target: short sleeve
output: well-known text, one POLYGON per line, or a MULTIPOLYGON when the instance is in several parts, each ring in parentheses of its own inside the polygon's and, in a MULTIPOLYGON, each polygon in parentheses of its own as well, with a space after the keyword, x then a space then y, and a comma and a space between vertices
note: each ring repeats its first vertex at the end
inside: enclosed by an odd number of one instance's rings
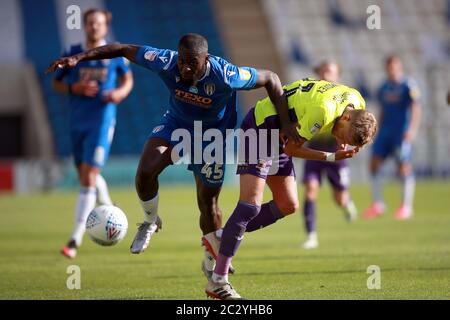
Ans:
POLYGON ((130 71, 130 64, 129 60, 123 57, 119 58, 118 57, 117 72, 120 77, 126 74, 130 71))
POLYGON ((408 92, 408 97, 411 101, 415 101, 419 100, 421 95, 420 90, 418 86, 416 81, 412 79, 408 79, 406 83, 407 88, 408 92))
POLYGON ((158 73, 165 70, 168 70, 170 66, 176 55, 176 51, 165 49, 159 49, 148 46, 142 46, 138 51, 136 55, 136 63, 141 66, 151 70, 158 73))
POLYGON ((300 127, 298 130, 299 135, 305 139, 309 140, 317 133, 321 130, 325 123, 325 112, 323 108, 315 107, 310 107, 305 113, 299 120, 300 127))
POLYGON ((224 66, 224 79, 226 84, 233 90, 247 90, 251 89, 255 87, 258 75, 256 69, 249 67, 238 67, 232 64, 228 63, 224 66))

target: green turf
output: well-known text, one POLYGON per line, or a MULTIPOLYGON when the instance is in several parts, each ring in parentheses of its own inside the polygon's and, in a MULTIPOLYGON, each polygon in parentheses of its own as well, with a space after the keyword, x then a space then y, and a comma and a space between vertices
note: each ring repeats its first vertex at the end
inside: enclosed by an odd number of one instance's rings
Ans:
MULTIPOLYGON (((304 235, 299 214, 290 216, 271 227, 247 235, 234 262, 238 274, 229 277, 237 290, 245 297, 255 299, 450 299, 450 183, 418 183, 415 216, 411 221, 400 222, 393 220, 393 210, 398 203, 399 187, 394 185, 385 188, 389 209, 386 215, 374 221, 359 220, 349 226, 330 199, 329 189, 325 188, 321 194, 318 206, 319 214, 318 226, 320 247, 310 252, 299 248, 304 235), (378 265, 381 269, 381 290, 369 290, 366 284, 368 276, 366 270, 369 265, 378 265)), ((71 230, 76 193, 57 193, 45 195, 24 196, 0 195, 0 299, 204 299, 205 280, 200 270, 202 254, 194 189, 186 187, 171 187, 160 190, 160 212, 164 222, 163 231, 155 236, 149 249, 142 255, 130 255, 128 249, 141 215, 133 190, 128 191, 112 190, 112 196, 128 215, 130 229, 124 241, 115 247, 99 247, 86 237, 75 261, 69 261, 57 253, 71 230), (74 263, 81 267, 81 290, 66 289, 66 267, 74 263)), ((222 192, 221 205, 226 218, 234 207, 237 197, 236 189, 228 188, 222 192)), ((368 188, 364 186, 351 189, 358 208, 363 208, 369 200, 368 188)))

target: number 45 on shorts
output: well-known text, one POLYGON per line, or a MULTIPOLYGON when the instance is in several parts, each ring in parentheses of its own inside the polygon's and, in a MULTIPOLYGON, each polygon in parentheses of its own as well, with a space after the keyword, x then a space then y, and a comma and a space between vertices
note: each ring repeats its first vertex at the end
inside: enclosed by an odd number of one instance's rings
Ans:
POLYGON ((213 164, 205 163, 201 170, 201 174, 205 176, 207 180, 220 180, 223 178, 224 172, 223 168, 223 164, 213 164))

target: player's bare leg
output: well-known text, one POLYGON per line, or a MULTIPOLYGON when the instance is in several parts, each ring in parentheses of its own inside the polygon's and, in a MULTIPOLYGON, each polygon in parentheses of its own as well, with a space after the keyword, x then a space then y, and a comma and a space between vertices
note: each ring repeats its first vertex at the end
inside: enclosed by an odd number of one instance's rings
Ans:
POLYGON ((412 215, 413 210, 412 209, 412 205, 414 193, 415 185, 415 180, 413 172, 411 162, 405 162, 400 164, 398 169, 400 178, 402 182, 402 199, 400 207, 396 210, 395 217, 398 220, 404 220, 409 219, 412 215))
POLYGON ((252 232, 266 227, 274 223, 278 220, 296 212, 299 208, 297 188, 297 184, 294 176, 268 176, 266 182, 272 193, 273 200, 262 204, 259 214, 246 225, 246 232, 252 232))
POLYGON ((159 190, 158 178, 159 174, 168 166, 172 164, 171 155, 171 147, 168 141, 160 138, 151 138, 145 144, 143 152, 141 156, 136 175, 135 184, 137 193, 144 212, 144 221, 139 227, 136 235, 130 247, 131 253, 137 254, 143 252, 148 246, 152 235, 162 228, 162 222, 158 215, 158 188, 159 190))
POLYGON ((202 231, 203 235, 216 231, 220 229, 222 225, 222 213, 219 206, 218 201, 221 188, 213 188, 206 186, 202 183, 201 178, 195 175, 196 186, 197 190, 197 201, 200 212, 200 227, 202 231))
POLYGON ((364 218, 368 219, 377 217, 384 213, 385 207, 382 195, 382 176, 381 167, 383 162, 382 158, 377 156, 373 156, 370 163, 370 169, 372 177, 372 204, 366 210, 364 214, 364 218))
POLYGON ((341 207, 344 213, 345 217, 348 222, 352 222, 356 220, 358 214, 357 209, 352 199, 348 190, 342 190, 335 188, 333 190, 333 196, 336 203, 339 207, 341 207))
POLYGON ((200 227, 202 231, 202 245, 204 248, 204 259, 202 260, 201 269, 209 281, 211 277, 214 269, 220 243, 222 220, 222 214, 218 204, 219 195, 221 188, 213 188, 205 186, 202 182, 200 177, 194 175, 196 182, 198 207, 200 211, 200 227))
POLYGON ((302 245, 304 249, 313 249, 318 247, 319 243, 315 225, 316 221, 316 202, 318 194, 320 187, 319 181, 316 179, 306 181, 304 185, 305 187, 304 205, 303 208, 304 220, 305 230, 307 234, 307 239, 302 245))
POLYGON ((77 252, 77 248, 81 245, 83 236, 85 231, 85 225, 87 217, 92 210, 94 209, 96 201, 96 179, 101 169, 82 162, 77 168, 81 187, 76 206, 75 213, 74 229, 73 229, 71 237, 66 246, 62 247, 61 253, 68 258, 75 258, 77 252))

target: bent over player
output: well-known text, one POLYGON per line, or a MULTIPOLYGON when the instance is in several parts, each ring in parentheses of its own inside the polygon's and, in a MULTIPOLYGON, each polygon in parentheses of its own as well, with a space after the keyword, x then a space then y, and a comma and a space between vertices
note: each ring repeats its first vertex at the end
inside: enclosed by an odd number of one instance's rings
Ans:
MULTIPOLYGON (((100 204, 112 204, 106 182, 99 172, 107 160, 115 128, 117 104, 127 97, 133 86, 133 77, 127 61, 123 58, 118 57, 109 60, 82 62, 72 69, 59 69, 53 83, 54 88, 57 92, 69 95, 69 103, 71 111, 71 133, 72 151, 81 187, 75 210, 75 225, 71 236, 68 242, 60 252, 68 258, 74 258, 81 243, 85 230, 85 225, 88 214, 94 209, 96 201, 100 204)), ((111 19, 111 14, 107 11, 99 9, 90 9, 84 13, 84 27, 86 35, 86 43, 72 46, 63 56, 68 56, 80 53, 87 49, 95 48, 106 44, 105 39, 111 19)))
POLYGON ((264 129, 271 131, 279 129, 279 120, 277 112, 270 100, 267 98, 258 102, 254 108, 249 111, 241 125, 244 135, 240 141, 245 145, 240 149, 246 151, 240 155, 240 163, 236 172, 240 175, 240 196, 238 204, 223 229, 222 239, 214 272, 204 291, 208 296, 219 299, 237 299, 241 298, 228 281, 228 268, 246 232, 254 231, 268 226, 287 215, 294 213, 298 208, 297 190, 292 156, 312 160, 335 161, 353 157, 361 147, 370 142, 376 131, 377 125, 375 117, 365 110, 365 102, 357 90, 345 86, 322 81, 305 79, 295 82, 285 87, 285 93, 289 106, 290 115, 298 124, 298 132, 302 139, 299 145, 288 139, 286 143, 278 143, 278 154, 272 151, 268 157, 257 150, 257 161, 253 161, 254 152, 249 152, 253 145, 257 145, 259 149, 265 144, 268 146, 272 144, 272 135, 262 135, 264 129), (305 147, 304 143, 316 134, 330 132, 340 145, 340 149, 334 153, 319 151, 305 147), (262 204, 264 188, 267 183, 274 199, 262 204), (252 141, 244 136, 248 132, 254 132, 258 141, 252 141), (353 150, 347 150, 347 145, 356 146, 353 150), (271 166, 277 166, 276 170, 271 170, 271 166))
MULTIPOLYGON (((160 123, 152 131, 142 153, 136 176, 136 189, 144 214, 144 221, 139 228, 130 249, 132 253, 141 253, 148 247, 151 236, 161 227, 161 220, 158 214, 158 176, 165 168, 174 163, 170 153, 178 141, 172 141, 171 137, 174 130, 182 127, 193 135, 194 129, 194 121, 202 121, 202 129, 217 128, 224 134, 225 130, 235 127, 237 114, 237 90, 248 90, 265 87, 270 98, 279 114, 284 134, 292 140, 299 142, 300 138, 297 133, 294 123, 290 121, 281 83, 277 75, 271 71, 254 69, 249 67, 238 67, 221 58, 208 54, 208 42, 203 36, 196 34, 186 34, 179 39, 178 51, 159 49, 149 46, 113 44, 98 48, 67 58, 57 60, 49 66, 49 71, 65 67, 72 67, 83 61, 120 57, 125 57, 131 61, 156 73, 166 85, 170 93, 169 106, 160 123)), ((189 168, 194 174, 197 190, 197 200, 200 211, 200 227, 203 233, 202 242, 205 247, 205 256, 201 268, 207 277, 211 276, 219 246, 219 231, 221 227, 221 212, 218 205, 218 199, 224 177, 224 161, 217 163, 195 163, 191 153, 191 164, 189 168)))

